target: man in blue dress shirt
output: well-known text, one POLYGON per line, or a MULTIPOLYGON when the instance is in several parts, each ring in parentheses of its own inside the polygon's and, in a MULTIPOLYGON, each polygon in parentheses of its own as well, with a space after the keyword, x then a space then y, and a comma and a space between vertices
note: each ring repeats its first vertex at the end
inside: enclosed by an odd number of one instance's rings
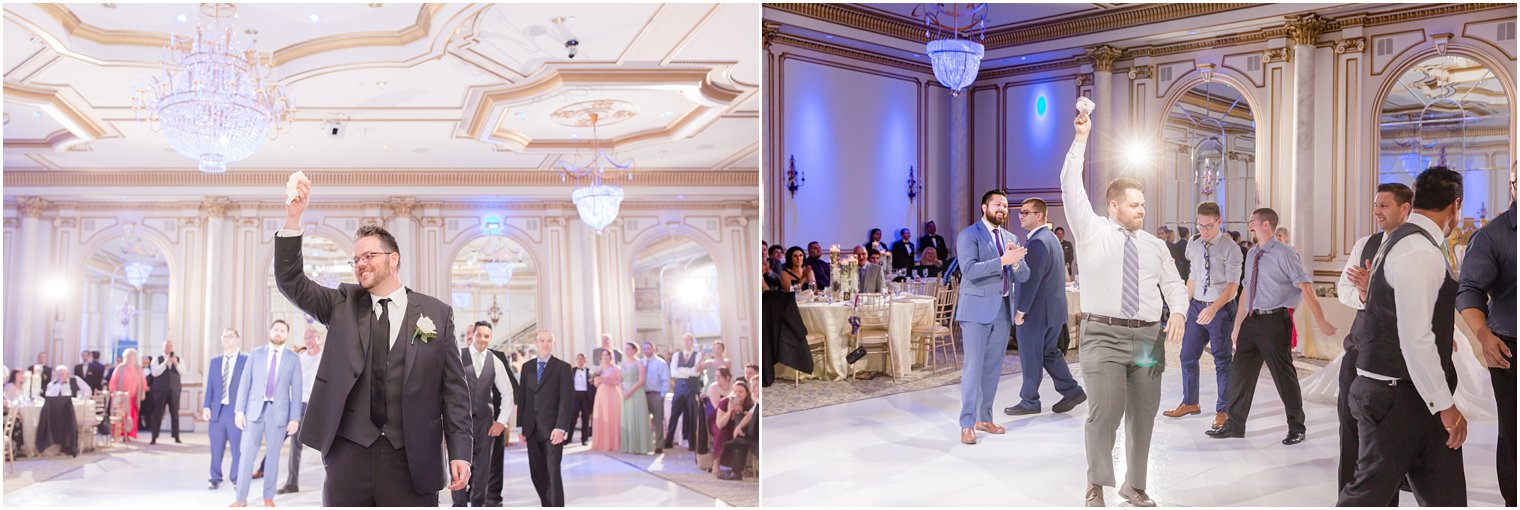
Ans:
POLYGON ((1515 292, 1516 270, 1516 176, 1513 162, 1510 177, 1511 204, 1507 210, 1471 236, 1460 274, 1460 284, 1456 298, 1457 309, 1483 346, 1483 355, 1490 369, 1499 417, 1497 464, 1500 491, 1507 506, 1516 506, 1516 370, 1512 360, 1516 346, 1516 311, 1515 292))

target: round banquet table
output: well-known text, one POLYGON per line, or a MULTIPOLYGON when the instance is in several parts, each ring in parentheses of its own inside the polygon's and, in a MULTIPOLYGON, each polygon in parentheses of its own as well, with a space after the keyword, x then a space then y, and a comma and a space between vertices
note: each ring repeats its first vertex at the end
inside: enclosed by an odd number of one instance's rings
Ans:
MULTIPOLYGON (((895 370, 886 370, 879 358, 868 357, 856 363, 856 371, 880 371, 898 374, 910 374, 913 361, 911 345, 912 331, 915 327, 932 325, 934 302, 933 297, 912 295, 901 295, 893 298, 889 308, 888 326, 889 346, 897 366, 895 370)), ((825 358, 821 375, 829 380, 843 380, 847 371, 845 358, 850 348, 850 330, 849 319, 855 312, 855 308, 849 303, 838 302, 834 303, 812 302, 798 304, 803 321, 809 332, 823 334, 825 338, 825 358)))
MULTIPOLYGON (((21 454, 25 456, 37 456, 38 452, 35 449, 36 434, 43 405, 39 402, 34 405, 20 405, 12 407, 12 411, 20 413, 20 421, 19 425, 22 430, 23 443, 19 449, 21 454)), ((75 398, 73 403, 76 419, 82 424, 93 422, 96 414, 94 400, 75 398)), ((81 433, 80 442, 80 448, 83 452, 89 447, 93 448, 93 429, 87 436, 81 433)))

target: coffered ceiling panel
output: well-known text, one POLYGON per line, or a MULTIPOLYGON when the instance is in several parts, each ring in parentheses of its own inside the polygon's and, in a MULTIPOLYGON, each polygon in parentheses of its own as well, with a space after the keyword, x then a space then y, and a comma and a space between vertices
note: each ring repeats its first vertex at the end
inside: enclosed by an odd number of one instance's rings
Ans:
MULTIPOLYGON (((584 113, 598 111, 600 145, 616 149, 618 159, 635 158, 640 168, 756 172, 759 160, 750 154, 758 139, 759 7, 739 4, 379 4, 238 4, 236 38, 257 40, 257 50, 272 54, 274 79, 285 85, 298 121, 247 159, 229 164, 229 169, 430 168, 551 172, 556 161, 587 151, 592 138, 584 113), (564 44, 576 39, 574 59, 564 44), (341 138, 327 131, 340 125, 341 138)), ((195 31, 201 8, 195 4, 91 4, 5 4, 5 162, 7 169, 39 168, 84 171, 129 168, 196 170, 196 162, 169 150, 165 137, 134 117, 130 98, 157 71, 168 35, 195 31)))

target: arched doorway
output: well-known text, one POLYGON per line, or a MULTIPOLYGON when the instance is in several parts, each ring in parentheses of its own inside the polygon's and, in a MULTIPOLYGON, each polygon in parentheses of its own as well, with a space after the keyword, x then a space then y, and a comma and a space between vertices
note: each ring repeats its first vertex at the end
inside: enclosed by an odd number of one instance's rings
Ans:
POLYGON ((718 289, 718 269, 710 252, 695 240, 682 235, 671 235, 651 241, 633 258, 634 321, 635 341, 653 343, 663 354, 680 350, 682 335, 691 333, 701 348, 710 349, 713 341, 722 338, 721 299, 718 289))
MULTIPOLYGON (((99 350, 103 361, 115 359, 120 352, 128 348, 141 349, 159 344, 167 338, 171 282, 171 270, 164 252, 158 245, 129 230, 121 236, 107 241, 87 257, 83 269, 84 291, 79 337, 82 350, 99 350)), ((54 362, 73 365, 79 360, 69 357, 54 362)))
POLYGON ((1256 115, 1244 93, 1232 83, 1217 79, 1203 79, 1186 88, 1168 107, 1161 127, 1163 144, 1160 160, 1160 196, 1168 198, 1161 201, 1160 221, 1174 228, 1181 226, 1194 233, 1195 205, 1205 201, 1218 202, 1223 216, 1221 229, 1245 232, 1251 212, 1260 201, 1256 176, 1256 115))
POLYGON ((491 348, 506 351, 530 346, 538 328, 538 274, 537 266, 522 244, 514 239, 499 235, 486 235, 470 241, 456 254, 450 269, 450 300, 454 309, 456 341, 462 341, 470 325, 480 320, 491 321, 493 333, 491 348))

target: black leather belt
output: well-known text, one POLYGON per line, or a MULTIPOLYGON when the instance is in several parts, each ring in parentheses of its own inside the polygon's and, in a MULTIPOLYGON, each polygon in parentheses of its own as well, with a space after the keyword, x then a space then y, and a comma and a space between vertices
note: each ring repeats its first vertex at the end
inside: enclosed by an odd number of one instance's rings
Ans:
POLYGON ((1112 326, 1116 326, 1132 328, 1140 328, 1153 326, 1159 323, 1155 321, 1146 321, 1138 319, 1119 319, 1085 312, 1082 316, 1084 320, 1095 322, 1112 326))
POLYGON ((1267 310, 1252 310, 1249 315, 1254 316, 1260 316, 1271 315, 1281 313, 1286 313, 1289 309, 1284 307, 1282 308, 1278 308, 1267 310))
POLYGON ((1377 384, 1389 386, 1396 386, 1403 384, 1411 383, 1411 381, 1406 379, 1400 379, 1386 380, 1370 377, 1363 374, 1358 374, 1358 376, 1366 379, 1377 384))

